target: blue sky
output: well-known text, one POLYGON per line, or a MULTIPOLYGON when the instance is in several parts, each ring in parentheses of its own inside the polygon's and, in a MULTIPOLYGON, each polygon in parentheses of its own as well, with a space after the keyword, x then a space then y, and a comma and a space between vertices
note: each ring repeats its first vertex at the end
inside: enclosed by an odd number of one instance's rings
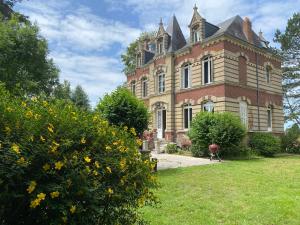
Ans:
POLYGON ((188 36, 188 25, 191 19, 195 2, 200 13, 209 22, 216 24, 238 14, 243 17, 248 16, 252 22, 254 31, 262 30, 267 40, 272 41, 276 29, 284 29, 287 21, 296 11, 300 11, 300 0, 257 0, 253 1, 245 0, 162 0, 42 0, 25 0, 21 3, 18 3, 15 9, 28 16, 31 20, 39 25, 42 35, 49 41, 50 56, 61 70, 60 80, 69 80, 73 88, 79 84, 86 90, 93 106, 97 103, 100 97, 125 82, 126 78, 122 71, 122 65, 120 56, 125 50, 129 43, 136 39, 142 31, 152 31, 157 29, 160 17, 162 16, 165 26, 171 16, 175 14, 183 31, 184 35, 188 36))

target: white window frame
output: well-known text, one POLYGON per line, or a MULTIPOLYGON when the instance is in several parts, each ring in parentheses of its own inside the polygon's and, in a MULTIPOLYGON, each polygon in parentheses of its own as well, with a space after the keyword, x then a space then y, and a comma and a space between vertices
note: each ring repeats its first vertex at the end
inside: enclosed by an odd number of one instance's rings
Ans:
POLYGON ((163 52, 163 41, 158 41, 158 54, 162 54, 163 52))
POLYGON ((165 92, 165 75, 164 73, 160 73, 159 75, 158 73, 157 79, 158 89, 158 93, 162 93, 165 92))
POLYGON ((273 115, 273 110, 271 106, 270 105, 267 109, 267 131, 271 132, 273 127, 273 117, 272 113, 273 115))
POLYGON ((214 112, 214 102, 212 101, 208 101, 204 102, 202 106, 202 110, 208 112, 214 112))
POLYGON ((136 95, 136 81, 132 81, 131 84, 131 91, 133 95, 136 95))
POLYGON ((142 97, 144 97, 144 98, 148 96, 148 80, 149 79, 146 78, 142 79, 142 97))
POLYGON ((242 124, 247 128, 248 128, 248 106, 247 102, 243 101, 242 100, 239 104, 240 112, 240 119, 242 124))
POLYGON ((183 108, 183 126, 184 130, 186 130, 190 129, 192 120, 192 107, 189 103, 188 105, 184 105, 183 108), (185 116, 185 112, 187 109, 187 117, 188 115, 187 122, 187 127, 184 125, 186 125, 185 120, 186 120, 185 116))
POLYGON ((211 84, 213 81, 213 68, 212 57, 210 56, 205 57, 202 61, 202 84, 205 85, 211 84), (205 83, 205 63, 209 64, 208 65, 208 75, 207 80, 209 81, 205 83))
POLYGON ((190 64, 187 64, 182 67, 181 83, 181 87, 182 89, 186 89, 191 87, 191 69, 190 64), (187 86, 185 86, 186 82, 185 77, 186 79, 185 73, 186 69, 188 71, 187 86))

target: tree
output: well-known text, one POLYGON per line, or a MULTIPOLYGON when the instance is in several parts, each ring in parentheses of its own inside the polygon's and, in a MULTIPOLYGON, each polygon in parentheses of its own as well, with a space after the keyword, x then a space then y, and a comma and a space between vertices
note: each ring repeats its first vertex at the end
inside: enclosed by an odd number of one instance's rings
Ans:
POLYGON ((146 39, 153 39, 155 35, 155 32, 145 32, 141 33, 140 37, 135 40, 134 42, 130 43, 128 47, 127 48, 125 53, 121 55, 122 63, 123 61, 124 67, 123 71, 126 74, 133 72, 136 66, 136 52, 138 45, 138 43, 146 39))
POLYGON ((58 99, 64 99, 71 100, 71 91, 70 82, 66 80, 64 80, 64 82, 62 84, 60 83, 56 86, 53 92, 54 97, 58 99))
POLYGON ((13 14, 9 20, 0 20, 0 81, 5 83, 6 88, 11 92, 18 95, 36 95, 41 93, 50 94, 58 83, 58 78, 59 70, 54 64, 52 60, 47 57, 49 52, 47 42, 44 38, 40 36, 38 26, 32 24, 28 21, 23 21, 21 16, 13 14))
POLYGON ((105 118, 112 124, 120 126, 126 126, 129 128, 135 128, 136 132, 140 135, 147 129, 148 125, 148 120, 149 116, 148 111, 146 107, 143 102, 138 99, 127 89, 123 87, 120 87, 110 94, 106 94, 100 101, 97 107, 97 109, 103 116, 105 118))
POLYGON ((90 108, 88 96, 80 85, 77 85, 75 89, 71 95, 71 99, 76 106, 83 109, 88 110, 90 108))
POLYGON ((283 81, 284 103, 284 107, 286 115, 286 120, 295 122, 300 126, 300 13, 295 13, 288 21, 286 28, 283 34, 280 30, 276 30, 274 41, 281 44, 281 48, 279 52, 283 59, 283 67, 282 65, 283 73, 283 81))

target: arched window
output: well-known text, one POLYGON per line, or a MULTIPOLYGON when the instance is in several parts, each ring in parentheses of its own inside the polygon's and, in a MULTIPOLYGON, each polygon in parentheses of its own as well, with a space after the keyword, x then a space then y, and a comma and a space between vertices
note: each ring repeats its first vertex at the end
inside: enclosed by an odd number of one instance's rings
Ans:
POLYGON ((191 86, 191 73, 190 64, 185 64, 182 68, 181 84, 181 87, 184 88, 190 88, 191 86))
POLYGON ((214 112, 214 103, 211 101, 206 101, 208 102, 204 102, 202 106, 202 110, 206 112, 214 112))
POLYGON ((184 129, 189 129, 191 125, 192 117, 192 106, 189 104, 187 104, 183 106, 183 125, 184 129))
POLYGON ((203 79, 202 79, 204 86, 205 84, 209 84, 213 81, 212 68, 212 57, 210 56, 206 57, 202 60, 202 75, 203 79))
POLYGON ((165 90, 165 75, 164 73, 160 73, 159 75, 158 73, 157 79, 158 93, 163 93, 165 90))
POLYGON ((157 41, 157 52, 158 54, 162 54, 163 52, 163 38, 159 38, 157 41))
POLYGON ((137 82, 133 81, 131 83, 131 91, 134 96, 136 93, 136 83, 137 82))
POLYGON ((147 97, 148 95, 148 80, 145 76, 142 80, 142 97, 147 97))
POLYGON ((269 66, 267 66, 266 69, 266 82, 269 83, 271 82, 271 72, 272 68, 269 66))
POLYGON ((272 122, 273 124, 272 118, 273 120, 272 116, 273 112, 273 107, 270 105, 267 109, 267 129, 268 131, 272 131, 272 122))
POLYGON ((247 128, 248 126, 248 107, 247 102, 243 101, 242 100, 239 104, 240 110, 240 118, 243 125, 247 128))

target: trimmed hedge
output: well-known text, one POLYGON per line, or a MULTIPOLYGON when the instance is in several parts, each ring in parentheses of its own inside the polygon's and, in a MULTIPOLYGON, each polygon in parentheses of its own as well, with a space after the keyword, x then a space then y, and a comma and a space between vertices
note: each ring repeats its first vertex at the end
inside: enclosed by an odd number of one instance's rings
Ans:
POLYGON ((272 134, 273 133, 266 133, 258 132, 250 135, 249 146, 258 153, 263 156, 271 157, 272 156, 276 153, 280 152, 280 147, 281 147, 280 143, 280 139, 272 134))
POLYGON ((191 150, 194 156, 198 157, 204 155, 208 155, 208 146, 213 143, 220 145, 220 153, 224 155, 226 154, 230 155, 232 149, 237 147, 245 136, 246 132, 245 127, 241 123, 239 118, 231 113, 225 112, 221 113, 199 112, 192 121, 191 129, 188 134, 192 142, 191 150))
POLYGON ((142 158, 138 150, 141 140, 134 136, 136 130, 125 127, 119 128, 109 126, 108 122, 97 114, 81 111, 73 105, 58 101, 48 102, 38 98, 22 101, 9 95, 0 84, 0 221, 2 225, 38 224, 133 224, 139 219, 136 209, 147 203, 154 203, 155 201, 151 188, 156 186, 156 178, 152 173, 153 164, 147 159, 142 158))

